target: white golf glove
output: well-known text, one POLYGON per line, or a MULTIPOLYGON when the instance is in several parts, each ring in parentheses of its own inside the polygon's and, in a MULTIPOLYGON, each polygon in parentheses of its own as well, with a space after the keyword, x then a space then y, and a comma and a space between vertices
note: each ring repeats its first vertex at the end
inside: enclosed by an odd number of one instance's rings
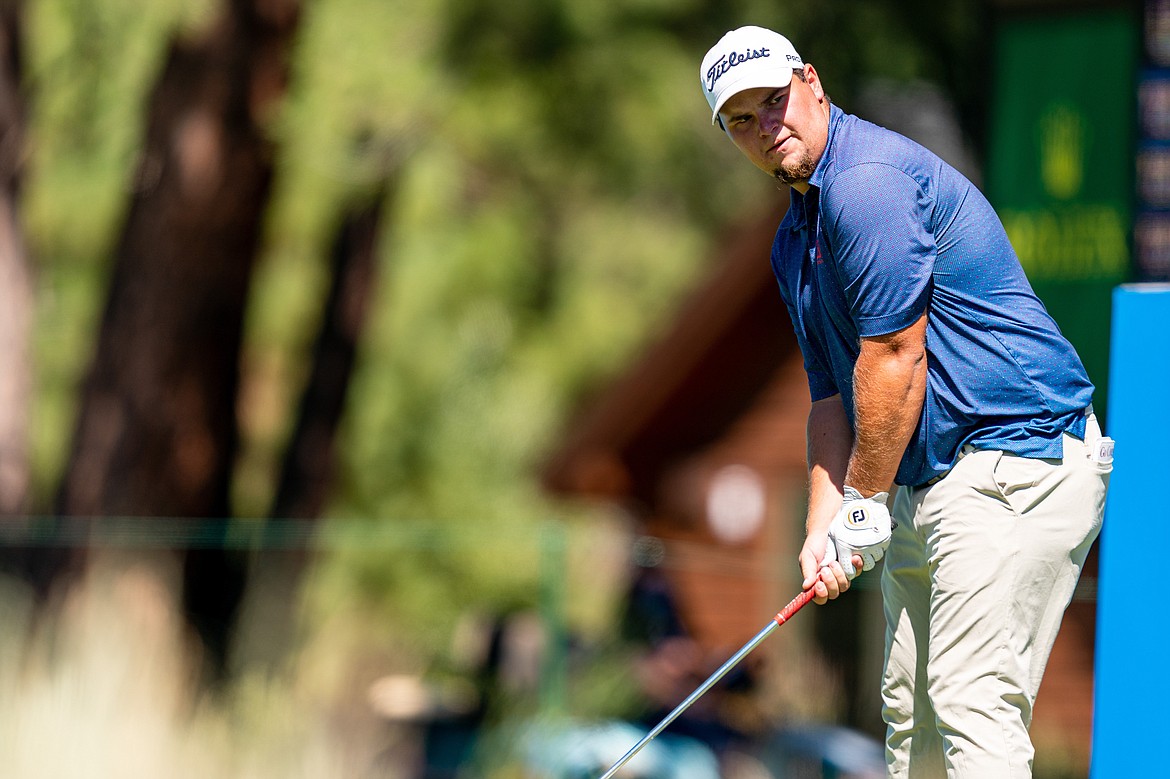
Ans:
POLYGON ((838 560, 850 580, 858 574, 852 562, 853 555, 860 555, 863 560, 863 570, 869 572, 882 557, 890 541, 893 523, 886 505, 888 493, 882 492, 864 499, 856 489, 845 485, 843 505, 830 525, 828 531, 828 542, 821 567, 838 560))

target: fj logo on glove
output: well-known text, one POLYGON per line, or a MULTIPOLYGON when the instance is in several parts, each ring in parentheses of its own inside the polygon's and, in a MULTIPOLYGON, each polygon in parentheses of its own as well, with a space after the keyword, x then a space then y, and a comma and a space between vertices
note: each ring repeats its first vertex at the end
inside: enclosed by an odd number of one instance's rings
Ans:
POLYGON ((857 508, 849 512, 847 519, 847 524, 855 527, 865 524, 868 518, 867 511, 863 508, 857 508))

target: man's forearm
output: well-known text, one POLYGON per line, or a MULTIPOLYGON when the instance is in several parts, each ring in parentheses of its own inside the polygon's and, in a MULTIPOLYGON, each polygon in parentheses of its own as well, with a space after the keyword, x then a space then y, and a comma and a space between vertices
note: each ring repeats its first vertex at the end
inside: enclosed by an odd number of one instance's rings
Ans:
POLYGON ((852 432, 839 394, 831 397, 814 402, 809 414, 807 434, 807 451, 809 470, 809 507, 806 526, 806 531, 826 530, 841 505, 842 488, 853 445, 852 432))
POLYGON ((918 424, 925 396, 927 369, 925 346, 925 314, 919 321, 899 333, 877 339, 863 339, 854 374, 854 444, 844 482, 865 496, 890 490, 905 449, 918 424))

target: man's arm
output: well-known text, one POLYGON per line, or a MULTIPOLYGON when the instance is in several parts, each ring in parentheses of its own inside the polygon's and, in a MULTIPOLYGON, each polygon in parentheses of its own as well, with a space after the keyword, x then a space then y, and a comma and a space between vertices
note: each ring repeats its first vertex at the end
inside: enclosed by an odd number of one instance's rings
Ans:
POLYGON ((904 452, 919 422, 925 397, 927 370, 925 343, 927 316, 925 312, 915 323, 902 330, 886 335, 861 339, 860 352, 854 372, 855 436, 844 483, 867 497, 890 490, 904 452))
MULTIPOLYGON (((810 485, 805 544, 799 554, 805 589, 815 586, 815 602, 820 603, 837 597, 849 588, 849 578, 837 560, 822 568, 828 542, 829 527, 842 509, 843 487, 850 486, 866 498, 890 490, 904 451, 919 421, 926 388, 925 313, 915 323, 896 333, 861 340, 861 349, 854 376, 855 431, 851 429, 839 395, 816 401, 810 411, 807 435, 810 485)), ((862 568, 862 556, 854 554, 851 559, 853 571, 862 568)))
POLYGON ((798 558, 804 578, 803 589, 815 586, 815 602, 822 603, 848 589, 848 580, 839 564, 822 571, 819 566, 826 550, 828 528, 842 505, 842 490, 853 444, 853 434, 839 394, 813 402, 809 413, 806 436, 809 473, 809 499, 806 523, 806 539, 798 558))

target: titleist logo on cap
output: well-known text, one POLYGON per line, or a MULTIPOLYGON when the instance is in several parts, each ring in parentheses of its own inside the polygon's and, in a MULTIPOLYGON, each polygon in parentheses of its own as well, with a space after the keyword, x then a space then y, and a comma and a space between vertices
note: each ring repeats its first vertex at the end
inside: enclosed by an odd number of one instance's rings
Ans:
MULTIPOLYGON (((771 50, 766 47, 756 49, 749 49, 742 53, 734 51, 721 57, 713 63, 706 73, 706 87, 709 92, 713 91, 715 84, 720 77, 736 66, 749 61, 761 58, 768 58, 771 54, 771 50)), ((799 65, 800 59, 789 55, 788 59, 799 65)))
POLYGON ((712 64, 706 75, 706 85, 708 91, 713 91, 715 83, 724 74, 732 68, 740 64, 756 59, 769 57, 771 53, 770 48, 765 47, 757 49, 750 49, 741 54, 734 51, 721 57, 712 64))

